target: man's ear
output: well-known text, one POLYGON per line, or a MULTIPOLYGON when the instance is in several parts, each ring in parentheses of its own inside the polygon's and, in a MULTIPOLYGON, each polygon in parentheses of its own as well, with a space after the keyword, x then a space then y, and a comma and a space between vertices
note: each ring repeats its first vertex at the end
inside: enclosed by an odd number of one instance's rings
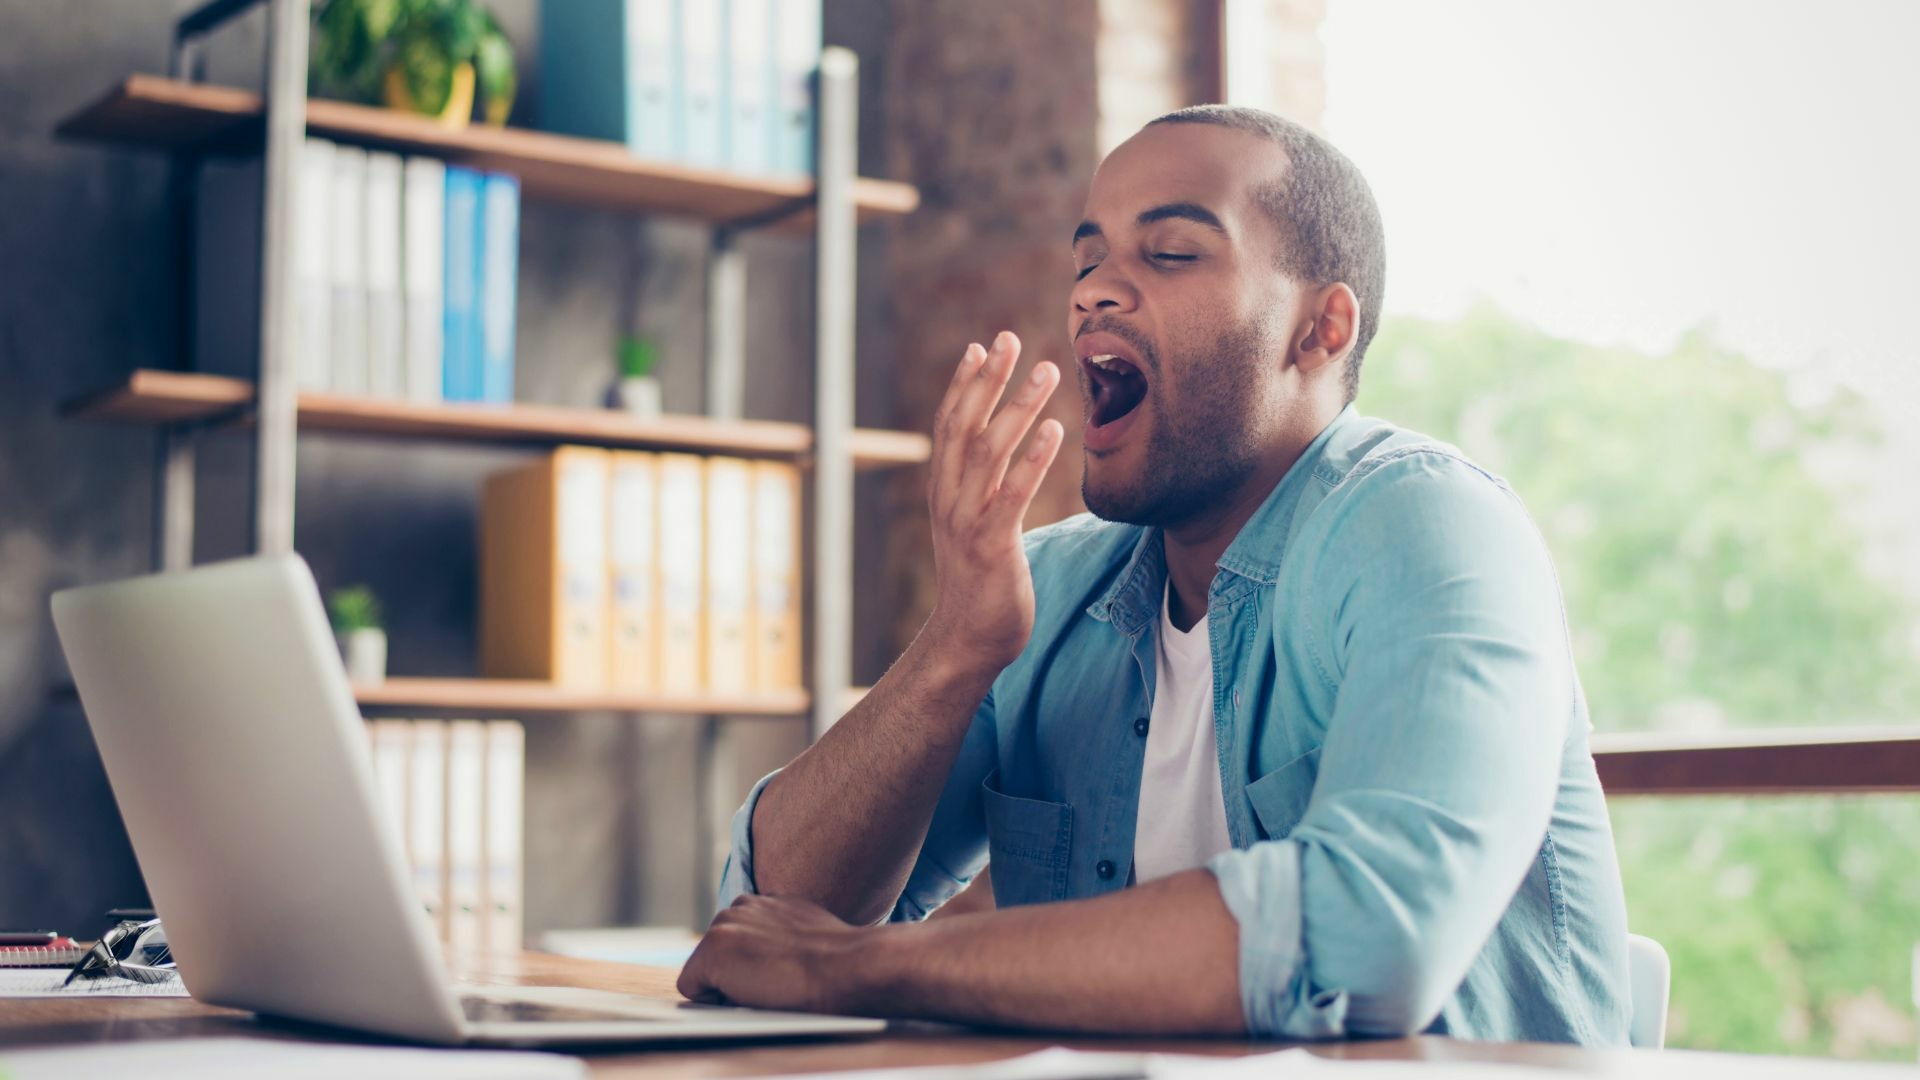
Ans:
POLYGON ((1308 296, 1308 313, 1310 320, 1303 327, 1294 349, 1295 363, 1303 373, 1309 374, 1328 367, 1338 370, 1352 350, 1358 333, 1360 313, 1357 298, 1351 288, 1343 283, 1333 283, 1308 296))

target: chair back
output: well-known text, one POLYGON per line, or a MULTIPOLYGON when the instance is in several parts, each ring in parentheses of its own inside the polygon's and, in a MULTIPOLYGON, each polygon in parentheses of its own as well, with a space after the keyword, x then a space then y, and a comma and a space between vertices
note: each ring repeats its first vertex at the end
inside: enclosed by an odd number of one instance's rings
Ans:
POLYGON ((1628 934, 1628 951, 1631 1011, 1629 1034, 1630 1044, 1635 1048, 1659 1049, 1664 1047, 1671 976, 1670 960, 1664 948, 1656 941, 1645 936, 1628 934))

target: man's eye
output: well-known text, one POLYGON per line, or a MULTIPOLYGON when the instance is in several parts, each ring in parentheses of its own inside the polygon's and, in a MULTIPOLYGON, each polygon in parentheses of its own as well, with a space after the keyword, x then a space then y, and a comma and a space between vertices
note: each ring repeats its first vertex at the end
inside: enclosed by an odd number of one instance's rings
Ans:
POLYGON ((1095 269, 1100 264, 1096 263, 1092 263, 1078 270, 1076 274, 1076 281, 1083 279, 1095 269))
POLYGON ((1182 254, 1163 252, 1154 253, 1154 258, 1161 261, 1180 262, 1191 262, 1198 258, 1192 254, 1182 254))

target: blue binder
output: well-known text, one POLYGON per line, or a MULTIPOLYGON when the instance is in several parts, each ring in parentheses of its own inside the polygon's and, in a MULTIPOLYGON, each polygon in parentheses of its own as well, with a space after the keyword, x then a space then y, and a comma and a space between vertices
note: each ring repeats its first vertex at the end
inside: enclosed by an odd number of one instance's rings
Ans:
POLYGON ((473 170, 451 165, 446 170, 444 241, 445 247, 443 301, 443 398, 450 402, 474 401, 480 398, 479 347, 480 230, 483 177, 473 170))
POLYGON ((520 198, 519 178, 504 174, 488 174, 484 179, 481 208, 478 334, 479 382, 477 400, 492 403, 510 403, 514 397, 515 347, 520 198))

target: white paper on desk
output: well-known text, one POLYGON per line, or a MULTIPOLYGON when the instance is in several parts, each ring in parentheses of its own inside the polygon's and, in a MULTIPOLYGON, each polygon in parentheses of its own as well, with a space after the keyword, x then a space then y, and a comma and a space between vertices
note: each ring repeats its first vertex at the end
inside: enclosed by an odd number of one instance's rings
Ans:
POLYGON ((0 998, 41 997, 154 997, 185 998, 191 996, 177 978, 163 983, 147 984, 119 978, 78 979, 70 986, 61 986, 71 969, 69 968, 0 969, 0 998))
POLYGON ((414 1080, 575 1080, 586 1075, 580 1059, 537 1052, 482 1050, 457 1050, 316 1043, 260 1038, 180 1038, 0 1052, 0 1075, 10 1080, 50 1080, 81 1076, 136 1076, 149 1080, 193 1077, 216 1080, 274 1076, 278 1080, 414 1080))
POLYGON ((1297 1080, 1485 1080, 1490 1074, 1505 1080, 1527 1080, 1531 1078, 1565 1080, 1564 1071, 1505 1064, 1490 1067, 1484 1062, 1352 1061, 1319 1058, 1300 1048, 1236 1057, 1074 1051, 1057 1047, 1018 1057, 973 1065, 864 1070, 832 1074, 813 1074, 792 1080, 1242 1080, 1297 1080))

